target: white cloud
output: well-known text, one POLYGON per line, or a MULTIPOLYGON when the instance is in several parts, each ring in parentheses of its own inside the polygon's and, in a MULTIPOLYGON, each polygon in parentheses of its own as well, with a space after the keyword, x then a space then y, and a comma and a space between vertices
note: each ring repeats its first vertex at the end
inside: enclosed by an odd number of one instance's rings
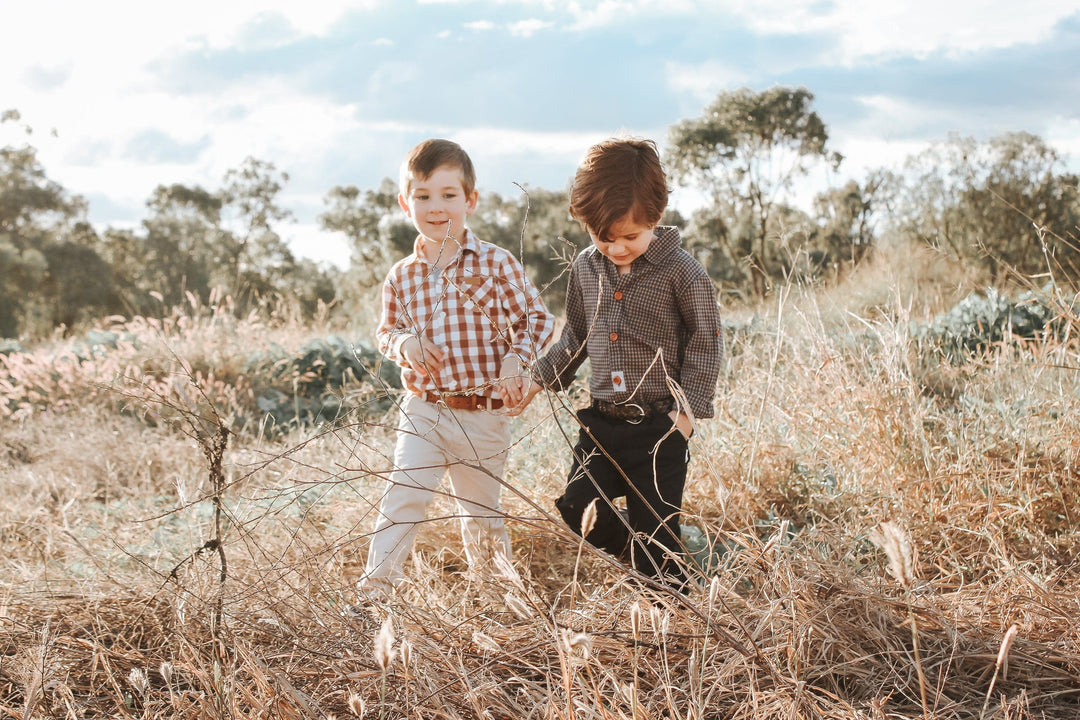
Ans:
POLYGON ((587 147, 605 138, 605 134, 578 132, 539 132, 487 127, 477 127, 455 132, 453 139, 466 147, 482 148, 484 152, 491 155, 533 153, 552 153, 558 156, 572 156, 575 162, 587 147))
POLYGON ((455 131, 447 136, 466 147, 478 169, 478 183, 482 188, 503 194, 516 192, 513 183, 558 189, 571 177, 588 147, 608 137, 610 132, 538 132, 488 127, 478 127, 455 131), (537 183, 536 178, 541 171, 545 176, 560 179, 537 183))
POLYGON ((477 31, 486 31, 493 30, 495 26, 493 22, 485 20, 464 23, 467 29, 477 31))
POLYGON ((513 36, 518 37, 527 38, 539 31, 553 26, 554 23, 533 18, 512 23, 508 27, 509 31, 513 36))
POLYGON ((856 122, 844 123, 834 123, 834 128, 842 128, 845 133, 852 136, 866 135, 889 141, 914 135, 925 135, 927 130, 932 134, 941 134, 941 128, 972 128, 971 115, 964 115, 964 108, 954 106, 951 110, 939 105, 929 106, 886 95, 874 95, 851 98, 867 108, 867 113, 856 122))
POLYGON ((1073 172, 1080 172, 1080 119, 1074 118, 1059 117, 1049 119, 1044 138, 1048 145, 1056 149, 1063 155, 1067 155, 1066 159, 1073 172))
POLYGON ((279 229, 279 234, 286 239, 293 253, 300 257, 307 258, 319 263, 328 263, 343 269, 348 269, 350 254, 349 244, 345 234, 338 232, 327 232, 314 223, 291 223, 282 225, 279 229))
POLYGON ((845 63, 853 63, 864 57, 881 54, 911 54, 922 57, 939 50, 954 54, 988 48, 1000 48, 1022 43, 1035 43, 1047 37, 1056 22, 1077 12, 1075 0, 1032 0, 1022 6, 1001 0, 907 0, 903 2, 868 3, 863 0, 835 0, 828 4, 816 0, 731 0, 726 7, 735 12, 757 33, 803 34, 809 31, 835 32, 839 37, 835 60, 845 63))
POLYGON ((689 95, 704 104, 714 99, 719 92, 743 85, 749 79, 746 73, 733 68, 721 61, 711 60, 703 63, 691 64, 669 61, 666 66, 667 85, 676 92, 689 95))
POLYGON ((59 118, 59 137, 42 137, 37 133, 30 139, 49 175, 73 192, 85 195, 105 191, 116 205, 139 208, 158 184, 174 182, 216 188, 227 170, 238 166, 248 155, 274 163, 277 168, 293 175, 313 159, 333 153, 339 139, 359 126, 352 106, 334 104, 322 98, 299 94, 283 83, 267 80, 226 96, 193 98, 157 93, 113 97, 108 106, 96 105, 87 97, 88 105, 73 108, 64 106, 69 97, 57 98, 55 104, 39 104, 34 116, 59 118), (211 143, 191 162, 151 164, 122 152, 128 140, 141 130, 150 128, 182 144, 195 145, 209 135, 211 143), (87 159, 88 147, 97 149, 87 159))
POLYGON ((601 0, 597 2, 581 2, 574 0, 566 4, 565 9, 575 19, 571 27, 576 30, 584 30, 609 25, 617 21, 624 21, 646 13, 653 13, 665 15, 692 15, 702 12, 714 11, 716 6, 708 0, 601 0))

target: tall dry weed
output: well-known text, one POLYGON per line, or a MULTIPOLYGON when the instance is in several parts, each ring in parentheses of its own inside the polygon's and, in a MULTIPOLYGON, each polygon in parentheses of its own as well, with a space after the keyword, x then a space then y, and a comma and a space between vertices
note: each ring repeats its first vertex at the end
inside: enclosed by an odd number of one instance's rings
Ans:
POLYGON ((841 308, 829 294, 793 289, 759 313, 754 329, 733 337, 714 419, 698 424, 683 518, 706 532, 711 574, 685 596, 627 578, 631 571, 581 541, 550 510, 565 481, 576 397, 540 398, 515 422, 504 499, 517 573, 467 573, 451 490, 441 491, 419 536, 408 580, 381 609, 392 617, 398 656, 380 665, 375 654, 380 618, 346 619, 340 611, 360 573, 381 484, 393 466, 390 422, 365 420, 271 437, 240 428, 218 455, 204 455, 197 433, 179 434, 162 420, 183 416, 159 409, 155 426, 95 396, 117 386, 127 361, 141 368, 121 405, 163 399, 190 411, 227 408, 231 347, 302 335, 304 329, 173 319, 157 349, 135 344, 58 380, 32 358, 3 392, 53 397, 52 409, 15 409, 2 419, 0 522, 0 712, 9 716, 238 717, 372 716, 538 718, 943 718, 1073 718, 1080 707, 1080 603, 1075 592, 1080 544, 1076 349, 1066 344, 1004 347, 964 368, 953 393, 935 393, 903 330, 919 308, 880 267, 874 283, 893 282, 895 293, 868 294, 841 308), (889 519, 902 520, 910 543, 909 560, 894 568, 909 584, 889 580, 890 559, 875 549, 868 530, 889 519), (54 681, 36 681, 22 670, 44 645, 54 681), (193 552, 216 538, 213 554, 193 552), (209 336, 219 337, 223 348, 210 352, 209 336))

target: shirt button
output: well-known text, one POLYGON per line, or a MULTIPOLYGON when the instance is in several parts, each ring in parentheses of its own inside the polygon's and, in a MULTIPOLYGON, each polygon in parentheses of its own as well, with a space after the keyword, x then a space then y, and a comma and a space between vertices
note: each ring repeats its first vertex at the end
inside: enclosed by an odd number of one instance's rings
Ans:
POLYGON ((623 293, 620 291, 616 291, 614 294, 614 298, 617 302, 618 301, 623 299, 623 293))
POLYGON ((617 341, 618 337, 618 333, 616 332, 611 332, 609 336, 610 341, 614 342, 617 341))

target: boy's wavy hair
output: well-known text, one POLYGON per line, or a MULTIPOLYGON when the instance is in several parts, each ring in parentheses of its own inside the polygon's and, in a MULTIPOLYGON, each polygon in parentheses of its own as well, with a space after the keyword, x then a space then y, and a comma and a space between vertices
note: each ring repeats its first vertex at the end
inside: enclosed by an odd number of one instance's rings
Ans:
POLYGON ((476 185, 476 176, 473 164, 469 156, 461 146, 450 140, 436 138, 426 140, 413 147, 403 161, 400 169, 399 190, 402 195, 408 195, 413 180, 422 180, 430 177, 435 170, 444 165, 458 168, 461 172, 463 189, 467 197, 472 194, 476 185))
POLYGON ((643 224, 655 224, 659 222, 667 205, 669 190, 656 143, 650 139, 631 138, 613 138, 592 146, 579 166, 570 191, 570 214, 601 241, 605 241, 612 225, 629 214, 633 222, 643 224))

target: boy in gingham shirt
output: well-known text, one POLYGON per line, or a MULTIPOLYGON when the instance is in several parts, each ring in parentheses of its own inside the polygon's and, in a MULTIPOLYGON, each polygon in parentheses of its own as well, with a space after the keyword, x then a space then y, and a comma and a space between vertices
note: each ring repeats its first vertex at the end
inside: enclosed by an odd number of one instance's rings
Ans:
MULTIPOLYGON (((595 500, 598 516, 586 540, 614 555, 629 559, 635 570, 682 587, 686 580, 680 560, 679 518, 689 458, 688 443, 696 419, 712 418, 714 395, 723 356, 723 340, 714 286, 703 267, 681 246, 678 228, 658 225, 667 203, 669 188, 654 142, 628 138, 608 140, 591 148, 576 173, 570 195, 570 214, 586 228, 594 244, 580 253, 572 266, 566 302, 566 323, 559 340, 534 364, 533 378, 545 387, 561 391, 570 385, 579 366, 589 357, 591 405, 578 411, 580 431, 567 484, 556 505, 567 525, 580 534, 583 511, 595 500), (613 499, 626 497, 625 516, 612 503, 613 499)), ((540 388, 533 382, 523 401, 527 403, 540 388)))
POLYGON ((447 470, 460 514, 462 539, 469 566, 480 571, 498 552, 512 558, 500 506, 501 477, 510 440, 508 409, 520 403, 529 383, 521 371, 550 339, 554 321, 517 259, 509 251, 478 239, 465 225, 465 218, 476 209, 478 197, 473 163, 459 144, 434 138, 418 144, 406 157, 401 167, 399 203, 418 230, 413 253, 394 264, 383 283, 381 320, 376 332, 378 349, 401 367, 403 384, 408 391, 401 408, 394 462, 370 544, 365 574, 358 586, 361 597, 386 596, 403 577, 403 567, 439 482, 447 470))

